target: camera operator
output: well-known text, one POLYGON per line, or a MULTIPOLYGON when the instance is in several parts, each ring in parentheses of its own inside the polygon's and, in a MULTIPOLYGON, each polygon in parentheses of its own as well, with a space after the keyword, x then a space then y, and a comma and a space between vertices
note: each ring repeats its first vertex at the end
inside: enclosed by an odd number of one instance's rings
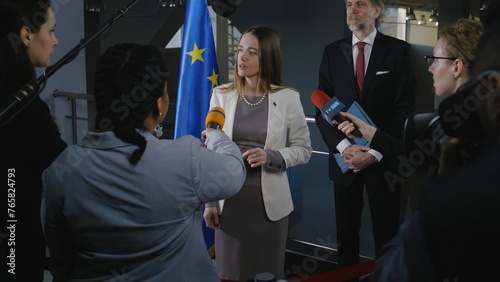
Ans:
POLYGON ((478 74, 451 96, 442 101, 439 111, 444 132, 448 135, 457 138, 446 144, 443 149, 440 160, 443 174, 437 177, 431 182, 422 199, 422 206, 418 213, 407 223, 403 225, 398 235, 385 246, 382 255, 377 262, 375 271, 370 281, 444 281, 498 281, 498 265, 500 265, 500 231, 498 227, 500 220, 500 210, 497 205, 500 200, 500 170, 497 163, 500 158, 500 36, 500 0, 490 0, 481 18, 485 31, 478 48, 475 70, 478 74), (463 137, 469 138, 473 136, 484 141, 482 153, 469 163, 461 166, 457 165, 454 152, 460 148, 463 137))

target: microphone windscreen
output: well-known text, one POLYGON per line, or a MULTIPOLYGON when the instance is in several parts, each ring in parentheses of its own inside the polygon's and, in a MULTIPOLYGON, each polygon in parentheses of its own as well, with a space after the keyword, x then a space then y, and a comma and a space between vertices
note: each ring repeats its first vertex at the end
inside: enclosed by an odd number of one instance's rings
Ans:
POLYGON ((225 112, 221 107, 217 106, 213 107, 211 107, 206 117, 206 121, 205 124, 208 129, 210 124, 217 124, 219 129, 222 129, 225 123, 225 112))
POLYGON ((320 109, 332 98, 327 95, 327 94, 320 90, 316 90, 311 94, 310 98, 313 104, 319 109, 320 109))

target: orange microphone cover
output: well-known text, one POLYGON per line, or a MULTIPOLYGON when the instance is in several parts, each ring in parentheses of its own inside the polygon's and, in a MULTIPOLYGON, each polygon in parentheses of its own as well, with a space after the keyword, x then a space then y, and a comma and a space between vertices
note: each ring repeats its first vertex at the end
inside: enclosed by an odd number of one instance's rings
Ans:
POLYGON ((213 107, 211 107, 206 117, 206 128, 209 128, 222 129, 225 123, 225 112, 221 107, 217 106, 213 107))

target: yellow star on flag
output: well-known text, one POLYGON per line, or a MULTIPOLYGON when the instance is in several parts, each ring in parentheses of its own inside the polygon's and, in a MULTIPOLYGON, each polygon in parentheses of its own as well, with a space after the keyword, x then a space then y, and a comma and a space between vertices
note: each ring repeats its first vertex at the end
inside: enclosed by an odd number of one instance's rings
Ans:
POLYGON ((212 74, 212 75, 206 78, 212 82, 211 88, 212 88, 213 90, 214 86, 218 86, 218 73, 217 75, 214 68, 212 74))
POLYGON ((202 54, 206 49, 207 48, 199 49, 196 43, 194 43, 194 47, 193 51, 188 52, 186 53, 192 57, 191 65, 192 64, 197 60, 201 60, 199 61, 204 62, 202 55, 202 54))

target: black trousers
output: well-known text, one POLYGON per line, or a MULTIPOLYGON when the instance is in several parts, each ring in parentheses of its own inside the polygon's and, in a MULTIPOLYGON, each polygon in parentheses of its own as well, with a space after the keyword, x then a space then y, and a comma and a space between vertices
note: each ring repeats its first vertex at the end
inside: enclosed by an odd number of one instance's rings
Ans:
POLYGON ((390 187, 382 174, 366 170, 358 174, 350 186, 346 186, 334 185, 336 219, 338 250, 338 263, 339 267, 343 267, 359 263, 359 233, 361 225, 362 210, 364 205, 363 198, 363 189, 366 188, 370 209, 375 246, 375 253, 377 257, 380 253, 383 246, 397 233, 400 223, 400 206, 401 196, 400 185, 395 189, 390 187))

